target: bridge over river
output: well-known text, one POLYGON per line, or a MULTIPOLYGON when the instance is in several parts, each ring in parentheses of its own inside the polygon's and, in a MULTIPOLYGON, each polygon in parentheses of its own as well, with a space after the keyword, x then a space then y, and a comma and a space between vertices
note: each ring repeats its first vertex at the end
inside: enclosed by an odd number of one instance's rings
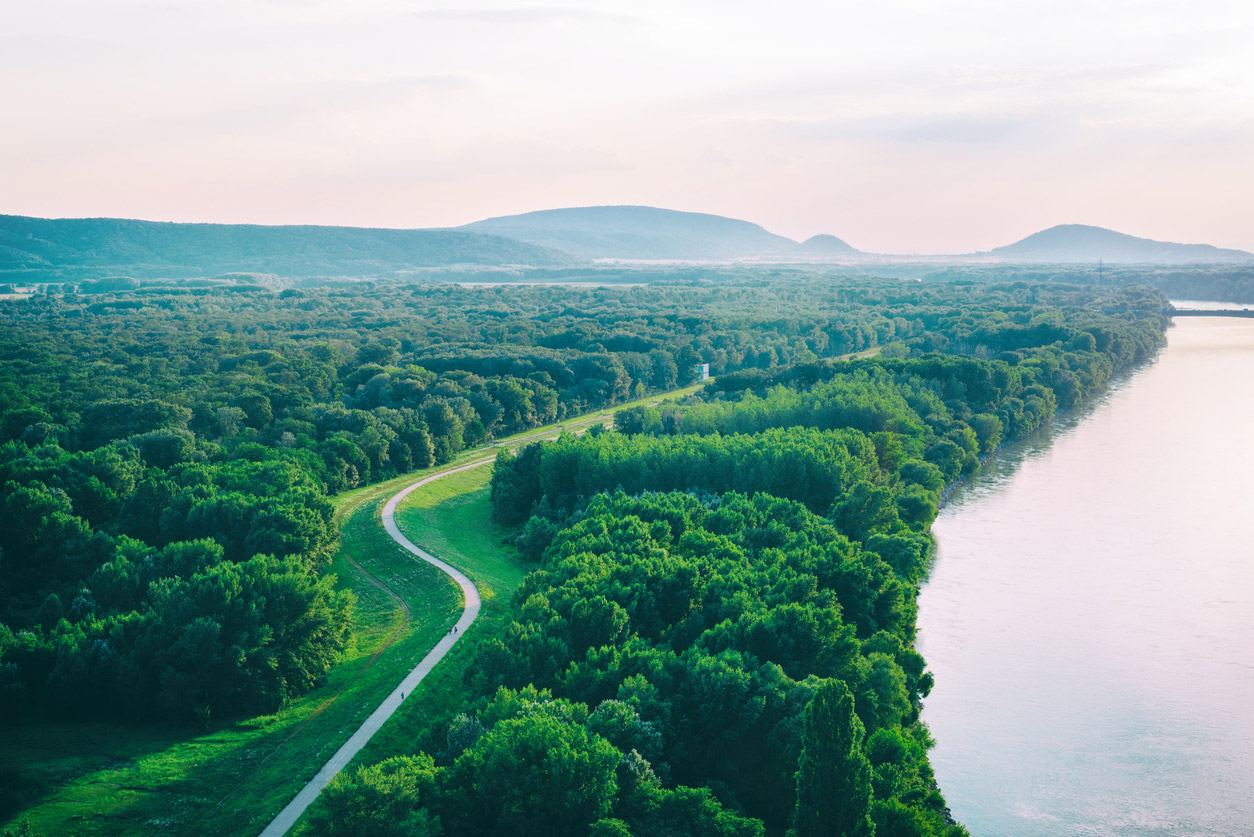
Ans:
POLYGON ((1169 317, 1227 317, 1254 318, 1254 311, 1249 308, 1233 309, 1190 309, 1168 308, 1162 312, 1169 317))
MULTIPOLYGON (((1254 310, 1249 308, 1229 309, 1193 309, 1168 307, 1161 310, 1162 315, 1169 317, 1221 317, 1254 318, 1254 310)), ((1106 308, 1103 313, 1110 314, 1133 313, 1139 314, 1152 312, 1150 310, 1140 309, 1118 309, 1106 308)))

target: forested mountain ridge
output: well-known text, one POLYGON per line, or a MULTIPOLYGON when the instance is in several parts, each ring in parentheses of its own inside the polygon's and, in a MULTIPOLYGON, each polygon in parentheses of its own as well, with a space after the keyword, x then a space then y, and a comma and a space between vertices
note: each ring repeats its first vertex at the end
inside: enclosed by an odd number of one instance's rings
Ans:
POLYGON ((1056 263, 1095 262, 1162 263, 1242 262, 1254 260, 1254 254, 1242 250, 1224 249, 1207 244, 1182 244, 1137 237, 1099 227, 1075 224, 1064 224, 1040 231, 1014 243, 993 249, 989 254, 1005 260, 1056 263))
MULTIPOLYGON (((194 278, 233 273, 272 274, 290 279, 317 277, 406 277, 441 268, 517 266, 552 269, 588 264, 592 260, 653 261, 690 261, 833 262, 865 254, 834 235, 816 235, 800 243, 769 232, 757 224, 721 216, 640 206, 600 206, 547 210, 488 219, 449 229, 389 229, 319 226, 278 226, 156 222, 110 218, 48 219, 0 214, 0 283, 23 285, 117 277, 152 278, 194 278)), ((1254 263, 1254 254, 1202 244, 1177 244, 1134 237, 1096 227, 1062 224, 984 254, 1006 262, 1073 264, 1105 262, 1144 265, 1254 263)))
POLYGON ((757 224, 721 216, 641 206, 597 206, 546 210, 488 219, 465 225, 457 229, 491 233, 566 251, 578 256, 595 259, 653 260, 704 260, 743 259, 782 260, 831 255, 853 255, 859 252, 833 236, 814 237, 803 244, 769 232, 757 224))
POLYGON ((234 272, 270 273, 291 277, 320 276, 376 276, 423 267, 463 264, 557 266, 574 264, 577 260, 559 251, 493 235, 456 230, 356 228, 352 227, 177 223, 105 218, 53 219, 0 215, 0 281, 20 283, 57 281, 119 274, 139 278, 197 277, 234 272))

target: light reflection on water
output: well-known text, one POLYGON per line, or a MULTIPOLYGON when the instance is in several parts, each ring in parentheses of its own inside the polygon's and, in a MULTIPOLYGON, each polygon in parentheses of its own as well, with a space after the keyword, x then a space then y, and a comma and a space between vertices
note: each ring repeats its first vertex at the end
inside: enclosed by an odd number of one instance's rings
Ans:
POLYGON ((940 785, 955 815, 977 835, 1226 835, 1254 833, 1254 487, 1254 323, 1239 319, 1183 319, 1169 332, 1169 346, 1151 366, 1136 372, 1095 405, 1063 419, 1050 431, 993 459, 978 478, 955 493, 935 524, 938 558, 920 597, 919 646, 937 680, 923 715, 939 745, 931 754, 940 785))

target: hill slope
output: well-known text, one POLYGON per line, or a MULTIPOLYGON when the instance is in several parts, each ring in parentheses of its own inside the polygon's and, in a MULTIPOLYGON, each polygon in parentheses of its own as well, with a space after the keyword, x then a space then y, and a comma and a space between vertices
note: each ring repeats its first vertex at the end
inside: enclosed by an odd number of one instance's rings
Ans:
POLYGON ((1206 244, 1181 244, 1141 238, 1094 226, 1069 224, 1056 226, 1029 236, 1015 243, 992 249, 991 255, 1011 261, 1054 262, 1095 262, 1099 260, 1114 262, 1168 262, 1175 263, 1254 261, 1254 254, 1239 250, 1222 249, 1206 244))
POLYGON ((836 236, 825 234, 819 234, 812 237, 799 244, 799 252, 815 257, 846 255, 857 255, 861 252, 836 236))
POLYGON ((84 219, 48 219, 0 215, 0 274, 75 278, 119 273, 140 278, 199 276, 232 272, 272 273, 287 276, 371 276, 410 268, 458 264, 560 266, 577 262, 569 254, 514 240, 473 232, 449 230, 413 230, 315 226, 276 226, 174 223, 102 218, 84 219))
POLYGON ((757 224, 721 216, 639 206, 599 206, 546 210, 483 220, 456 229, 489 233, 561 250, 586 258, 657 260, 685 260, 759 258, 793 258, 817 255, 792 240, 769 232, 757 224))

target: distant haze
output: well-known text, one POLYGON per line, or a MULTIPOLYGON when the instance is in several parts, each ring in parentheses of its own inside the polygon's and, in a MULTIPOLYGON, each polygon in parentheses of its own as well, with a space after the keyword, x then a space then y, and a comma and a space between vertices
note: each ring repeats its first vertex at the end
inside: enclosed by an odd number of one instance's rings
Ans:
MULTIPOLYGON (((798 258, 807 254, 795 241, 774 234, 751 222, 712 215, 688 213, 651 207, 603 206, 549 210, 486 220, 466 225, 463 230, 506 237, 592 259, 686 260, 752 258, 798 258)), ((844 253, 855 254, 856 250, 845 245, 844 253)))
POLYGON ((1237 262, 1254 260, 1254 255, 1245 251, 1217 248, 1205 243, 1179 243, 1155 241, 1097 227, 1081 225, 1059 225, 1032 235, 1010 245, 995 248, 990 252, 993 257, 1013 261, 1050 262, 1091 262, 1100 260, 1124 262, 1161 263, 1237 262))
POLYGON ((646 204, 751 220, 796 242, 830 232, 866 252, 964 253, 984 251, 1059 223, 1096 225, 1151 239, 1254 250, 1248 198, 1254 189, 1253 6, 1233 0, 1144 0, 1099 4, 1068 0, 830 3, 784 2, 461 2, 441 5, 403 0, 193 0, 160 5, 138 0, 47 0, 7 4, 0 39, 0 213, 55 217, 97 216, 242 223, 431 228, 562 206, 646 204))
MULTIPOLYGON (((266 273, 292 277, 406 275, 426 267, 521 266, 549 268, 591 264, 592 260, 689 262, 736 260, 781 263, 909 262, 908 257, 867 254, 828 233, 799 242, 774 234, 749 221, 652 207, 602 206, 547 210, 482 220, 456 229, 403 230, 321 226, 272 226, 197 224, 110 219, 46 219, 0 215, 0 280, 55 281, 113 274, 151 278, 194 277, 217 273, 266 273)), ((1091 226, 1059 225, 990 251, 945 260, 951 264, 1030 263, 1250 264, 1254 254, 1207 245, 1160 242, 1091 226)))

